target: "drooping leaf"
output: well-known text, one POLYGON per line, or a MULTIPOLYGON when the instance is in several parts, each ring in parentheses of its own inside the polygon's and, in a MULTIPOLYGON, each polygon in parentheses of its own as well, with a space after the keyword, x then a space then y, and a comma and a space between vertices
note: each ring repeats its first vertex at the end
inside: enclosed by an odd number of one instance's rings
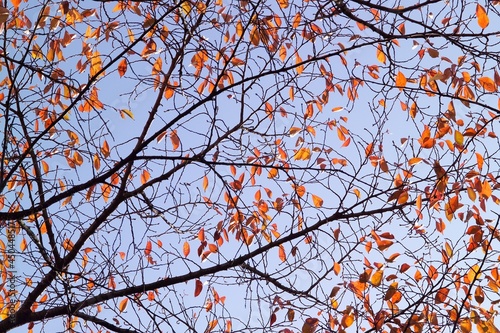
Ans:
POLYGON ((118 309, 120 313, 124 311, 127 307, 128 303, 128 298, 124 298, 119 304, 118 309))
POLYGON ((319 319, 315 318, 307 318, 304 323, 302 329, 301 333, 314 333, 319 324, 319 319))
POLYGON ((485 29, 489 24, 489 19, 487 14, 483 6, 482 6, 478 3, 476 7, 476 14, 478 25, 483 29, 485 29))
POLYGON ((318 208, 322 207, 323 205, 323 199, 320 197, 316 195, 312 194, 311 195, 313 202, 314 206, 318 208))
POLYGON ((195 286, 194 297, 195 297, 199 296, 203 288, 203 282, 202 284, 201 280, 197 279, 196 281, 195 279, 195 286))

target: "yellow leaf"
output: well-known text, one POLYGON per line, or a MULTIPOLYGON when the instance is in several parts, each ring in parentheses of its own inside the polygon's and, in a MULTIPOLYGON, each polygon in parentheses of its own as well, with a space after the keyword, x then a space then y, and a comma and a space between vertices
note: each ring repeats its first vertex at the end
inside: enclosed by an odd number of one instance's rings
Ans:
POLYGON ((380 44, 378 44, 377 51, 377 60, 382 63, 385 64, 386 62, 386 57, 383 51, 382 50, 382 45, 380 44))
POLYGON ((478 25, 483 29, 485 29, 489 24, 489 19, 485 10, 480 4, 477 4, 476 11, 476 16, 478 21, 478 25))
POLYGON ((186 16, 190 14, 192 8, 190 2, 186 0, 181 3, 181 11, 185 17, 186 16))
POLYGON ((301 148, 295 153, 294 158, 296 160, 309 160, 311 156, 311 152, 309 148, 301 148))
POLYGON ((124 298, 119 304, 118 308, 119 312, 123 312, 126 308, 128 303, 128 298, 124 298))
POLYGON ((190 246, 188 242, 186 240, 183 246, 183 251, 184 257, 187 257, 189 255, 190 251, 190 246))
POLYGON ((461 132, 457 130, 456 130, 454 134, 456 144, 462 146, 464 143, 464 138, 461 132))
POLYGON ((377 270, 373 275, 370 280, 371 284, 376 287, 380 286, 381 282, 382 282, 383 274, 383 270, 377 270))
POLYGON ((318 208, 322 207, 323 203, 323 199, 320 197, 313 194, 311 194, 314 206, 318 208))
POLYGON ((124 115, 126 115, 132 119, 134 119, 134 116, 132 111, 128 109, 121 109, 120 112, 122 118, 124 118, 124 115))
MULTIPOLYGON (((97 75, 102 68, 102 61, 100 55, 101 54, 97 51, 95 51, 91 57, 91 63, 90 72, 90 76, 93 77, 97 75)), ((105 73, 101 73, 102 76, 105 73)))

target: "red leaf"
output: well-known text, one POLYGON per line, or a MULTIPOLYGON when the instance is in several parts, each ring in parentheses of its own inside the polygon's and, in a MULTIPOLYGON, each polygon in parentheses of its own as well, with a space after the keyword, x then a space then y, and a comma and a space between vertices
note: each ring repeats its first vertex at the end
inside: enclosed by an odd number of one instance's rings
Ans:
POLYGON ((203 284, 198 278, 195 282, 195 288, 194 295, 195 297, 199 296, 203 288, 203 284))

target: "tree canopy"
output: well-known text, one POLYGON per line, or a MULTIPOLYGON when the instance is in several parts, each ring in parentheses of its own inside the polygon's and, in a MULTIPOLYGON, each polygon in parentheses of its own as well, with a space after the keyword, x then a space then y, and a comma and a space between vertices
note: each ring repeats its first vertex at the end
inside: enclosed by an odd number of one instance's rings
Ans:
POLYGON ((349 0, 263 0, 91 1, 5 0, 0 9, 0 126, 1 140, 0 187, 1 255, 0 332, 270 332, 292 333, 335 332, 497 332, 500 282, 499 148, 500 24, 499 1, 425 0, 421 2, 349 0))

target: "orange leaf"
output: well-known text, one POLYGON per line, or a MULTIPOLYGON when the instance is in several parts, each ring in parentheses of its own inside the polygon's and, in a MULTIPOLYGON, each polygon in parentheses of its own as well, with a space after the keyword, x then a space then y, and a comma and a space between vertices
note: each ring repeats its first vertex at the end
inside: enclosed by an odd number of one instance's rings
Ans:
POLYGON ((118 309, 121 313, 122 312, 126 309, 128 302, 128 298, 124 298, 119 304, 118 309))
POLYGON ((250 32, 250 40, 253 45, 258 46, 260 41, 259 32, 257 26, 254 26, 250 32))
POLYGON ((203 284, 198 278, 195 282, 195 288, 194 295, 195 297, 199 296, 203 288, 203 284))
POLYGON ((301 21, 301 15, 299 11, 294 17, 292 21, 292 28, 294 28, 294 29, 298 27, 301 21))
POLYGON ((145 248, 144 252, 146 256, 150 255, 152 250, 152 243, 149 239, 148 241, 145 248))
POLYGON ((126 59, 122 59, 118 66, 118 72, 121 78, 122 77, 125 75, 125 74, 127 70, 127 63, 126 59))
POLYGON ((371 155, 373 152, 373 143, 370 143, 370 145, 369 143, 365 149, 365 154, 367 157, 371 155))
POLYGON ((497 88, 495 83, 492 78, 486 77, 480 77, 478 80, 481 85, 485 91, 492 92, 496 92, 497 90, 497 88))
POLYGON ((485 29, 489 24, 489 19, 485 10, 480 4, 477 4, 476 11, 476 16, 478 21, 478 25, 483 29, 485 29))
POLYGON ((289 5, 289 4, 288 0, 277 0, 278 3, 281 8, 283 8, 283 9, 288 7, 289 5))
POLYGON ((20 245, 20 249, 23 253, 26 250, 27 246, 27 242, 25 238, 23 238, 20 245))
POLYGON ((408 162, 409 165, 412 166, 418 164, 422 161, 422 158, 414 157, 415 158, 411 158, 408 162))
POLYGON ((174 151, 178 149, 180 144, 180 140, 177 134, 177 131, 175 130, 173 130, 170 135, 170 138, 172 143, 173 149, 174 151))
POLYGON ((150 178, 150 174, 147 170, 143 170, 142 174, 141 172, 141 177, 140 177, 142 185, 143 184, 145 184, 150 178))
POLYGON ((449 289, 447 288, 442 288, 438 290, 435 296, 435 304, 438 304, 443 303, 446 301, 449 291, 449 289))
POLYGON ((203 178, 203 184, 202 186, 204 191, 206 191, 207 188, 209 183, 208 181, 208 177, 205 175, 203 178))
POLYGON ((21 0, 11 0, 12 3, 15 8, 18 8, 21 2, 21 0))
POLYGON ((484 160, 481 154, 476 152, 477 166, 479 170, 482 170, 483 165, 484 161, 484 160))
POLYGON ((400 90, 406 86, 407 80, 404 74, 400 71, 399 71, 396 77, 396 86, 400 88, 400 90))
MULTIPOLYGON (((303 72, 304 68, 304 65, 300 65, 296 67, 297 74, 299 75, 303 72)), ((298 53, 296 55, 296 64, 298 64, 302 63, 302 60, 298 53)))
POLYGON ((378 240, 376 241, 378 249, 382 251, 390 247, 393 243, 392 241, 388 240, 378 240))
POLYGON ((295 190, 297 194, 299 197, 303 197, 305 195, 306 191, 305 187, 303 186, 299 186, 295 188, 295 190))
POLYGON ((335 275, 339 275, 340 271, 341 271, 341 267, 339 263, 338 262, 334 262, 333 269, 333 270, 335 274, 335 275))
POLYGON ((410 116, 414 119, 416 117, 417 113, 417 106, 415 102, 413 102, 410 108, 409 112, 410 116))
POLYGON ((103 155, 105 158, 109 157, 110 153, 110 149, 108 144, 106 140, 105 139, 101 148, 101 151, 103 155))
POLYGON ((286 253, 283 245, 280 244, 279 247, 279 257, 282 262, 286 261, 286 253))
POLYGON ((206 241, 205 240, 205 235, 204 228, 201 228, 198 233, 198 234, 197 238, 202 242, 206 241))
POLYGON ((314 206, 318 208, 322 207, 323 203, 323 199, 320 197, 313 194, 311 194, 314 206))
POLYGON ((431 137, 431 134, 429 126, 425 125, 424 129, 421 136, 418 140, 418 141, 424 149, 425 148, 431 148, 433 147, 435 143, 435 139, 431 137))
POLYGON ((69 239, 65 239, 62 245, 65 250, 70 251, 72 250, 74 245, 72 241, 69 239))

